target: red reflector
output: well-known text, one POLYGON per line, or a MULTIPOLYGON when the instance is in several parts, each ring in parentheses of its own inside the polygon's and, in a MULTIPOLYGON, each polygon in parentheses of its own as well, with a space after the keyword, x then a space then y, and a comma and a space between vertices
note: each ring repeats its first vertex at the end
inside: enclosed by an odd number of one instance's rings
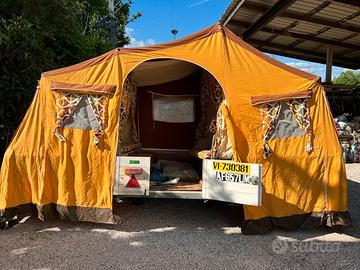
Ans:
POLYGON ((142 173, 142 168, 138 167, 126 167, 125 170, 125 174, 128 175, 141 175, 142 173))
POLYGON ((134 175, 131 175, 130 179, 129 180, 125 186, 127 188, 140 188, 139 182, 137 180, 134 175))

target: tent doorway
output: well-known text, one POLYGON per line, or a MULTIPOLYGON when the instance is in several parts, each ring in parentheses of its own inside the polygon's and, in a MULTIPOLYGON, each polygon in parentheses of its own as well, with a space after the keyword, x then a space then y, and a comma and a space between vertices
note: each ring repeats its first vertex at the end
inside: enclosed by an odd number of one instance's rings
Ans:
POLYGON ((197 65, 184 61, 172 59, 156 59, 144 62, 137 66, 126 78, 121 96, 119 136, 117 155, 122 157, 127 156, 141 156, 150 157, 151 162, 150 177, 150 191, 171 191, 202 192, 202 162, 201 155, 211 155, 214 135, 216 131, 217 110, 225 98, 223 90, 218 82, 208 71, 197 65))

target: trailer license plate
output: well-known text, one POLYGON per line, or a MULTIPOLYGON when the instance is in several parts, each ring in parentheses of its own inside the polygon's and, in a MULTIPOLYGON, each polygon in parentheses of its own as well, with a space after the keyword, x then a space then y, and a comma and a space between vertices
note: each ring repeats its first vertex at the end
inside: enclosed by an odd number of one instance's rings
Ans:
POLYGON ((228 172, 238 174, 250 174, 251 168, 249 164, 239 163, 221 162, 214 161, 212 164, 213 170, 223 172, 228 172))

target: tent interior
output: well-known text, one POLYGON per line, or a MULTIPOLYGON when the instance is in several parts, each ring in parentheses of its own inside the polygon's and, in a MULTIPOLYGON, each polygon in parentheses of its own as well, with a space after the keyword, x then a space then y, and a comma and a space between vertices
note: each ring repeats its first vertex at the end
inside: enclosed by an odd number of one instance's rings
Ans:
POLYGON ((202 159, 198 157, 200 152, 210 153, 213 145, 214 135, 216 131, 217 111, 224 98, 223 90, 215 78, 208 72, 197 65, 185 61, 170 59, 157 59, 144 62, 135 68, 126 78, 121 96, 119 134, 117 156, 151 156, 151 190, 197 191, 201 190, 202 159))

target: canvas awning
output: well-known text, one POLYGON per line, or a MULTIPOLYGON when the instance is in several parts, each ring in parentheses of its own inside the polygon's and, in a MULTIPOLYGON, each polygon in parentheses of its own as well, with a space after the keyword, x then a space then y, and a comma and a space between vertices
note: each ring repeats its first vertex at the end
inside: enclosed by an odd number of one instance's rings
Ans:
POLYGON ((132 78, 136 85, 141 86, 145 86, 165 83, 183 78, 199 70, 199 67, 194 64, 185 61, 177 60, 172 60, 160 59, 158 60, 148 61, 141 64, 132 72, 132 78))

